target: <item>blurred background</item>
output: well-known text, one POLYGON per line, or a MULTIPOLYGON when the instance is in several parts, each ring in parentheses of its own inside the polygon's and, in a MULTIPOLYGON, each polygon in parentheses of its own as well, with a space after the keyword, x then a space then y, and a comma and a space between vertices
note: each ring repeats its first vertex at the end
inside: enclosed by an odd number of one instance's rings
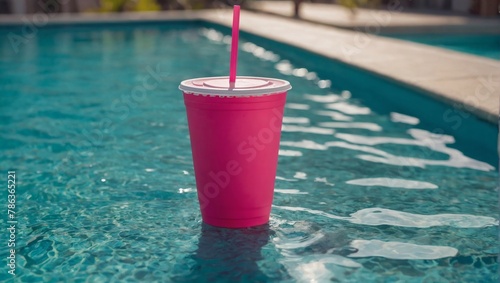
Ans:
MULTIPOLYGON (((25 14, 41 12, 52 13, 108 12, 141 11, 180 10, 194 10, 212 8, 219 8, 222 6, 238 4, 249 7, 256 3, 265 1, 247 0, 0 0, 0 14, 25 14)), ((421 11, 433 13, 437 13, 469 15, 476 15, 484 17, 495 17, 500 15, 499 9, 500 0, 398 0, 397 3, 403 6, 406 11, 421 11)), ((300 0, 295 0, 291 1, 271 1, 274 2, 293 2, 295 7, 294 12, 295 17, 300 17, 300 5, 307 2, 312 3, 328 3, 341 5, 350 10, 354 13, 355 9, 361 7, 376 9, 384 9, 394 3, 394 0, 310 0, 306 1, 300 0)))

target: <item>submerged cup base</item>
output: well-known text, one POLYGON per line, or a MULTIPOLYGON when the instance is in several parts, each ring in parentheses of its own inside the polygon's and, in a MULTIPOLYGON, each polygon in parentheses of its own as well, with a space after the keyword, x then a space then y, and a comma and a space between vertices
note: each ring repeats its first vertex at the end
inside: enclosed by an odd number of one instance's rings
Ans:
POLYGON ((268 223, 269 221, 269 216, 260 216, 262 217, 258 217, 246 219, 226 219, 206 217, 203 217, 203 222, 212 226, 227 228, 245 228, 262 225, 268 223))

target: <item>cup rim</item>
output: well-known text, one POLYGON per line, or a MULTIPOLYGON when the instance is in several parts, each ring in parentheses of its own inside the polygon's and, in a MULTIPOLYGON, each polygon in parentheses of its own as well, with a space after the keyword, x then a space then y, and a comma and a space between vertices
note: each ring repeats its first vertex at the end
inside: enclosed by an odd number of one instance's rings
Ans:
POLYGON ((285 80, 265 77, 243 76, 239 76, 235 79, 238 84, 238 80, 247 81, 253 81, 251 80, 259 81, 256 87, 250 86, 248 87, 244 86, 236 87, 236 88, 229 86, 229 76, 221 76, 219 77, 209 77, 195 78, 182 81, 179 86, 180 90, 187 94, 216 96, 231 97, 238 97, 259 96, 276 94, 286 92, 292 88, 289 82, 285 80), (205 82, 225 80, 227 78, 228 86, 220 87, 207 84, 205 82))

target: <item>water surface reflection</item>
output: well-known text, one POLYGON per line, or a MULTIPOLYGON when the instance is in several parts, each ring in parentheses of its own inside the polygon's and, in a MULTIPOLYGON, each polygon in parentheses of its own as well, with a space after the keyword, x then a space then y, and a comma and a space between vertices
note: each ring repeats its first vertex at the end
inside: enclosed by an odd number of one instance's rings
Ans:
POLYGON ((222 278, 226 282, 265 282, 268 278, 260 269, 257 262, 263 259, 261 252, 262 247, 266 245, 269 240, 270 230, 268 224, 260 226, 244 229, 230 229, 215 227, 203 223, 197 250, 194 253, 191 258, 195 263, 191 269, 191 273, 183 278, 175 278, 179 281, 192 282, 221 282, 222 278))

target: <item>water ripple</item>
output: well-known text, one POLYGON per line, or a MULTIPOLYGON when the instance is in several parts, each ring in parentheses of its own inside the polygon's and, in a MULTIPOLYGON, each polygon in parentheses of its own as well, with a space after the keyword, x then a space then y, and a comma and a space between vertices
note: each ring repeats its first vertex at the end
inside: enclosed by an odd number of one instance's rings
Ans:
POLYGON ((388 144, 412 145, 419 146, 438 147, 438 145, 451 144, 455 142, 453 137, 446 135, 434 135, 428 131, 417 129, 411 129, 407 132, 411 135, 417 139, 399 138, 388 137, 372 136, 367 136, 351 134, 341 133, 337 134, 336 137, 343 140, 353 143, 368 145, 388 144))
POLYGON ((460 228, 480 228, 498 225, 498 220, 491 217, 466 214, 444 214, 426 215, 409 213, 395 210, 379 208, 368 208, 366 209, 362 209, 351 215, 351 219, 350 222, 358 224, 373 225, 388 225, 408 227, 425 228, 436 226, 448 226, 460 228))
POLYGON ((302 152, 293 150, 289 150, 279 149, 279 156, 288 156, 297 157, 302 156, 302 152))
POLYGON ((338 95, 334 94, 322 95, 318 95, 306 94, 305 93, 304 98, 315 102, 324 103, 331 103, 336 102, 343 99, 342 98, 342 97, 338 95))
POLYGON ((282 131, 287 132, 298 132, 309 133, 325 135, 330 135, 334 133, 335 132, 333 129, 329 129, 317 127, 309 127, 290 125, 284 125, 286 124, 282 125, 282 131))
POLYGON ((452 247, 444 246, 419 245, 415 244, 390 241, 392 242, 386 242, 378 240, 353 240, 350 246, 356 249, 358 251, 347 256, 352 257, 382 257, 401 260, 431 260, 448 257, 452 257, 458 254, 458 250, 452 247))
POLYGON ((360 264, 352 260, 339 255, 328 254, 326 255, 311 255, 302 257, 288 258, 280 261, 285 267, 295 282, 345 282, 348 273, 346 268, 358 268, 362 267, 360 264))
POLYGON ((427 182, 411 180, 402 179, 394 178, 364 178, 360 179, 349 180, 345 183, 349 184, 363 186, 377 186, 394 188, 415 189, 437 189, 438 187, 437 185, 427 182))
POLYGON ((420 123, 420 121, 418 118, 410 116, 395 112, 391 112, 390 115, 391 121, 394 122, 404 123, 412 125, 416 125, 420 123))
POLYGON ((370 108, 355 105, 345 102, 341 101, 341 102, 332 103, 326 105, 326 108, 339 111, 350 115, 367 115, 371 113, 371 112, 370 108))
POLYGON ((280 176, 276 176, 276 180, 281 180, 291 182, 295 182, 298 180, 294 179, 288 179, 280 176))
POLYGON ((459 228, 482 228, 492 226, 498 226, 498 220, 491 217, 483 216, 478 216, 467 214, 446 214, 426 215, 409 213, 395 210, 380 208, 368 208, 360 210, 354 213, 349 217, 345 217, 339 216, 322 211, 300 207, 278 206, 273 205, 274 208, 282 209, 292 211, 300 211, 322 216, 337 220, 344 220, 356 224, 375 226, 382 225, 388 225, 404 227, 427 228, 437 226, 447 226, 459 228))
POLYGON ((284 249, 293 249, 304 248, 308 247, 317 242, 325 237, 325 236, 322 232, 318 231, 314 232, 314 233, 310 234, 305 237, 290 238, 286 238, 274 237, 273 241, 277 248, 284 249))
POLYGON ((322 127, 337 128, 354 128, 365 129, 373 131, 381 131, 382 127, 377 124, 373 123, 353 122, 322 122, 318 124, 318 125, 322 127))
POLYGON ((274 192, 286 194, 297 194, 295 195, 304 194, 308 194, 308 192, 303 192, 297 189, 279 189, 275 188, 274 191, 274 192))
POLYGON ((310 122, 309 118, 303 117, 289 117, 285 116, 284 118, 283 116, 283 123, 287 123, 304 124, 309 124, 310 122))
MULTIPOLYGON (((424 168, 429 165, 434 166, 442 166, 473 169, 483 171, 491 171, 496 169, 488 163, 476 160, 466 156, 457 149, 447 147, 445 144, 453 142, 453 138, 449 136, 442 136, 430 142, 427 140, 417 140, 401 138, 381 137, 374 137, 342 133, 338 133, 334 136, 352 143, 334 141, 323 144, 308 140, 303 140, 298 142, 292 141, 282 141, 280 144, 284 146, 318 150, 326 150, 330 147, 336 147, 354 150, 369 153, 355 156, 358 158, 367 161, 398 166, 408 166, 424 168), (432 150, 449 155, 449 160, 436 160, 394 155, 388 152, 366 145, 374 145, 388 143, 411 145, 426 147, 432 150)), ((423 132, 429 133, 428 131, 412 129, 411 133, 416 137, 421 138, 424 136, 423 132)))
POLYGON ((300 148, 318 150, 327 150, 328 148, 328 146, 323 145, 310 140, 303 140, 299 142, 289 141, 282 141, 281 140, 280 145, 285 146, 297 147, 300 148))
POLYGON ((323 183, 330 186, 334 186, 334 184, 329 182, 328 181, 326 177, 316 177, 314 181, 316 182, 323 183))
POLYGON ((316 111, 315 113, 319 115, 326 116, 327 116, 334 120, 341 121, 352 121, 353 119, 353 117, 345 115, 336 111, 316 111))
POLYGON ((296 103, 286 103, 285 107, 287 108, 299 110, 309 110, 310 106, 306 104, 296 103))
POLYGON ((447 147, 446 144, 454 143, 453 137, 445 135, 435 135, 427 131, 419 129, 411 129, 407 132, 416 139, 397 138, 387 137, 373 137, 341 133, 334 135, 338 138, 354 143, 366 145, 388 144, 399 144, 426 147, 432 150, 449 155, 449 160, 433 160, 421 158, 406 157, 396 156, 383 151, 379 151, 378 156, 366 155, 361 155, 357 157, 367 161, 402 166, 411 166, 424 167, 427 165, 437 165, 460 168, 466 168, 484 171, 493 171, 494 167, 485 162, 480 161, 467 157, 463 153, 456 149, 447 147))
POLYGON ((307 173, 303 172, 299 172, 301 171, 297 172, 296 172, 294 176, 292 177, 298 179, 303 179, 304 181, 307 177, 307 173))

